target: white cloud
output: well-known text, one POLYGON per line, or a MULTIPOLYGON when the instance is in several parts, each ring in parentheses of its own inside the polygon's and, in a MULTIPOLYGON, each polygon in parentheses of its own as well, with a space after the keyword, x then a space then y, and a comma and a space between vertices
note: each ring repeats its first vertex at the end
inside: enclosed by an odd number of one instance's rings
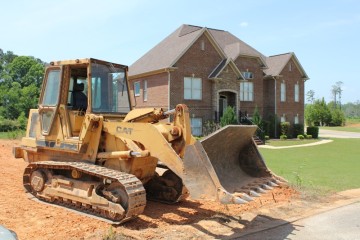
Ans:
POLYGON ((242 27, 248 27, 249 23, 247 22, 241 22, 240 25, 242 27))

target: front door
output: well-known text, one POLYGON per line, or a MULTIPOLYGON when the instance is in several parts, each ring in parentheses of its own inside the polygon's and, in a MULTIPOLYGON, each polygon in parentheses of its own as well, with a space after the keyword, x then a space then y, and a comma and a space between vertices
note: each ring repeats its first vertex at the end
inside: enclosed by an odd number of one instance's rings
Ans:
POLYGON ((221 95, 220 94, 219 101, 219 117, 221 118, 223 115, 228 105, 228 101, 227 96, 221 95))

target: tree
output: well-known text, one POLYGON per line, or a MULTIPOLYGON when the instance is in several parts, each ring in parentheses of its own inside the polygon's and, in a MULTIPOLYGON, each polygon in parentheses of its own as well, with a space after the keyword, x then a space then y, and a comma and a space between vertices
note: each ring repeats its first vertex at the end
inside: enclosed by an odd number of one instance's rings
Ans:
POLYGON ((222 128, 223 127, 227 125, 236 124, 238 124, 237 119, 234 108, 230 106, 228 106, 225 111, 223 115, 220 120, 220 124, 222 128))
POLYGON ((252 122, 258 126, 258 128, 255 134, 263 140, 265 139, 265 133, 263 129, 264 129, 264 123, 262 118, 260 114, 257 106, 256 105, 253 115, 252 122))
POLYGON ((306 94, 307 98, 307 102, 312 104, 313 102, 314 104, 315 99, 314 95, 315 97, 315 92, 313 90, 309 90, 306 94))
POLYGON ((0 73, 0 117, 11 120, 17 120, 20 115, 23 122, 23 116, 28 116, 29 109, 36 107, 40 92, 40 86, 43 80, 44 68, 44 63, 40 60, 33 57, 25 56, 17 56, 9 51, 5 53, 0 49, 0 66, 1 64, 0 73))
POLYGON ((29 85, 35 83, 37 87, 38 85, 39 87, 42 82, 42 81, 44 70, 44 65, 34 58, 33 57, 25 56, 21 56, 17 57, 10 63, 7 66, 8 73, 11 79, 11 81, 20 83, 21 87, 25 87, 29 85))
POLYGON ((343 84, 343 82, 342 81, 338 81, 337 83, 336 81, 336 84, 332 86, 331 92, 334 98, 335 107, 339 102, 340 108, 341 110, 341 99, 342 91, 343 91, 341 87, 343 84), (339 99, 337 102, 337 96, 339 97, 338 100, 339 99))
POLYGON ((322 126, 323 125, 329 125, 331 121, 331 113, 323 97, 322 100, 318 100, 320 99, 314 101, 314 104, 310 104, 306 106, 305 111, 305 115, 306 121, 308 126, 318 125, 322 126))

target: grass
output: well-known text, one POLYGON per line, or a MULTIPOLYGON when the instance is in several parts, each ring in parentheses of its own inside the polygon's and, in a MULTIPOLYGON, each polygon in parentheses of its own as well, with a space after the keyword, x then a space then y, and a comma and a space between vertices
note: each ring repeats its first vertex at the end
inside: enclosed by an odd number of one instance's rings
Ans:
POLYGON ((360 127, 351 127, 343 126, 345 127, 339 126, 335 126, 337 127, 320 127, 321 129, 332 130, 340 131, 351 132, 360 132, 360 127))
POLYGON ((272 140, 266 141, 266 145, 275 146, 275 147, 282 146, 287 146, 300 145, 312 143, 320 141, 319 139, 306 139, 302 140, 294 139, 289 139, 287 140, 272 140))
POLYGON ((24 136, 25 136, 25 131, 19 130, 15 131, 9 132, 0 132, 0 139, 19 139, 24 136))
POLYGON ((322 129, 331 130, 343 131, 350 132, 360 132, 360 128, 359 123, 360 125, 360 119, 346 119, 346 124, 345 126, 327 127, 321 127, 322 129))
POLYGON ((314 190, 320 193, 335 192, 360 187, 360 173, 359 175, 360 163, 359 159, 360 153, 360 139, 333 139, 334 141, 330 143, 308 147, 301 148, 279 149, 274 150, 261 148, 260 151, 266 161, 267 165, 272 171, 288 180, 293 185, 306 190, 314 190))

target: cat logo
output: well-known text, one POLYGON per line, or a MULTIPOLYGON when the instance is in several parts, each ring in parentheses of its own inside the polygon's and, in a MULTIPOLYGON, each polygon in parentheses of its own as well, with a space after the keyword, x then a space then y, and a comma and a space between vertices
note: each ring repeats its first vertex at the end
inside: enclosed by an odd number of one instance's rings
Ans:
POLYGON ((133 130, 133 128, 129 128, 123 127, 125 128, 121 127, 117 127, 116 130, 118 133, 123 133, 131 135, 133 130))

